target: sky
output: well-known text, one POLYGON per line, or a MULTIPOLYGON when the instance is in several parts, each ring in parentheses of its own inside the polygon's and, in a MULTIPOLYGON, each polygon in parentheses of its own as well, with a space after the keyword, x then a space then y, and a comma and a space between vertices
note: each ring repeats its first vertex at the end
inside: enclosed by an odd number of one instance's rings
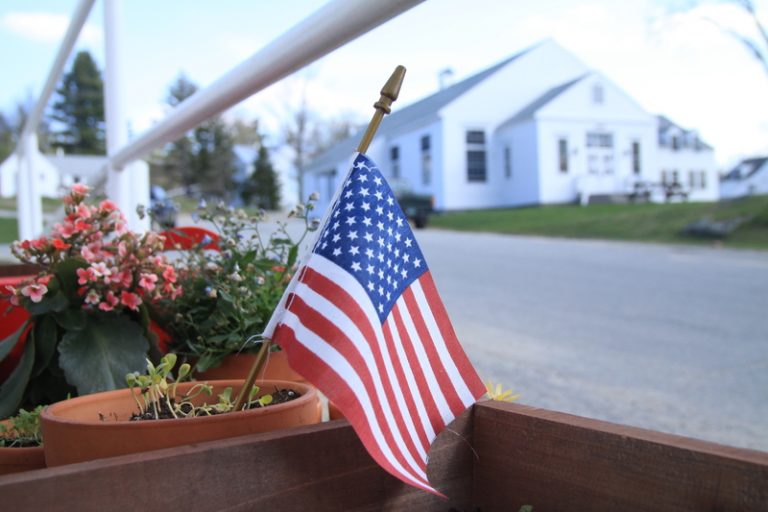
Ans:
MULTIPOLYGON (((622 88, 650 112, 664 114, 683 127, 697 130, 705 141, 714 146, 719 164, 726 168, 741 158, 768 152, 768 76, 742 46, 711 21, 747 32, 754 29, 735 6, 707 0, 682 13, 679 9, 693 3, 685 0, 539 0, 532 2, 501 0, 428 0, 229 110, 228 118, 257 119, 275 142, 280 125, 305 92, 308 106, 320 116, 368 120, 382 84, 398 63, 409 69, 396 109, 437 91, 439 71, 451 67, 456 81, 470 76, 537 42, 552 38, 622 88)), ((165 104, 168 88, 181 72, 203 88, 324 5, 323 0, 229 0, 221 3, 202 0, 124 0, 124 71, 127 100, 126 110, 132 134, 138 135, 169 112, 165 104)), ((77 1, 73 0, 4 0, 0 5, 0 59, 3 64, 0 85, 0 111, 9 112, 17 102, 39 95, 77 1)), ((90 51, 103 70, 103 2, 97 1, 75 49, 90 51)), ((768 0, 755 0, 760 17, 768 25, 768 0)))

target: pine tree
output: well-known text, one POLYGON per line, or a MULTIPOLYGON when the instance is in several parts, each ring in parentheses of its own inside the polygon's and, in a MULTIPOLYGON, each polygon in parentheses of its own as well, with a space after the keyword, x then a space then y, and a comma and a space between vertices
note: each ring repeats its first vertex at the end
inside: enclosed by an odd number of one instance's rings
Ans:
POLYGON ((52 136, 54 147, 61 147, 68 154, 105 154, 105 134, 103 82, 100 71, 88 51, 81 51, 77 55, 70 71, 64 75, 61 85, 57 91, 58 97, 52 108, 52 117, 60 126, 54 128, 52 136))
POLYGON ((0 162, 4 161, 13 151, 15 147, 15 139, 12 126, 2 113, 0 113, 0 162))
POLYGON ((262 144, 259 149, 254 165, 255 168, 253 173, 246 184, 242 194, 245 204, 254 204, 258 207, 267 210, 277 210, 280 205, 280 186, 278 180, 277 174, 271 162, 267 148, 262 144))
MULTIPOLYGON (((233 150, 233 137, 228 127, 219 116, 214 116, 181 138, 168 145, 162 167, 167 175, 167 181, 183 185, 189 194, 196 185, 205 194, 226 198, 232 183, 232 177, 235 171, 235 156, 233 150)), ((170 88, 167 103, 173 107, 177 106, 197 91, 197 86, 182 74, 170 88)))

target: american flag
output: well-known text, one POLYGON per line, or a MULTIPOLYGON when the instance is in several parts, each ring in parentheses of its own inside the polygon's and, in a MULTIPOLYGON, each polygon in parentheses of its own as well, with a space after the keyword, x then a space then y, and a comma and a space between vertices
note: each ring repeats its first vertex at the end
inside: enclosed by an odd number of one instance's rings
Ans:
POLYGON ((387 471, 408 484, 439 494, 429 484, 426 473, 429 447, 439 432, 486 391, 460 345, 406 218, 377 166, 363 154, 357 154, 350 172, 311 253, 299 271, 297 279, 288 290, 284 306, 277 311, 272 339, 286 351, 290 365, 336 404, 353 426, 371 456, 387 471))

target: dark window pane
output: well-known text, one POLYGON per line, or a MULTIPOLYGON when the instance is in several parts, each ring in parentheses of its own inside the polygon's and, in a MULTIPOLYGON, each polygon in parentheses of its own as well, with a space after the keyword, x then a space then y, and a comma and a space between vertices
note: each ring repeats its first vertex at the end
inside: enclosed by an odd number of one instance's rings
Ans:
POLYGON ((484 131, 467 131, 466 136, 466 142, 474 144, 485 144, 485 135, 484 131))
POLYGON ((430 149, 430 138, 427 134, 427 136, 423 136, 421 139, 421 148, 422 150, 426 150, 430 149))
POLYGON ((397 146, 392 146, 390 152, 390 156, 391 160, 395 161, 399 159, 399 147, 397 146))

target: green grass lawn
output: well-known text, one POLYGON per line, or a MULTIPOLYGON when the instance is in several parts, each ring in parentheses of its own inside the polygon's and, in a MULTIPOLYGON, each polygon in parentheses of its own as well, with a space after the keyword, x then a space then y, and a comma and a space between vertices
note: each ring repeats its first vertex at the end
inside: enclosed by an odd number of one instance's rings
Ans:
MULTIPOLYGON (((42 203, 43 211, 47 213, 55 212, 61 205, 61 200, 57 198, 52 198, 42 197, 42 203)), ((0 210, 17 210, 17 202, 16 197, 9 197, 7 198, 0 198, 0 210)))
POLYGON ((712 244, 712 239, 700 239, 682 235, 681 230, 690 222, 707 217, 716 220, 725 220, 743 216, 753 217, 750 221, 742 225, 722 243, 729 247, 768 249, 768 196, 757 196, 735 200, 712 203, 644 204, 601 204, 584 207, 573 205, 551 206, 448 213, 433 216, 430 220, 430 226, 456 230, 564 237, 674 243, 695 243, 712 244))
POLYGON ((7 244, 15 241, 18 237, 17 220, 14 218, 0 218, 0 243, 7 244))

